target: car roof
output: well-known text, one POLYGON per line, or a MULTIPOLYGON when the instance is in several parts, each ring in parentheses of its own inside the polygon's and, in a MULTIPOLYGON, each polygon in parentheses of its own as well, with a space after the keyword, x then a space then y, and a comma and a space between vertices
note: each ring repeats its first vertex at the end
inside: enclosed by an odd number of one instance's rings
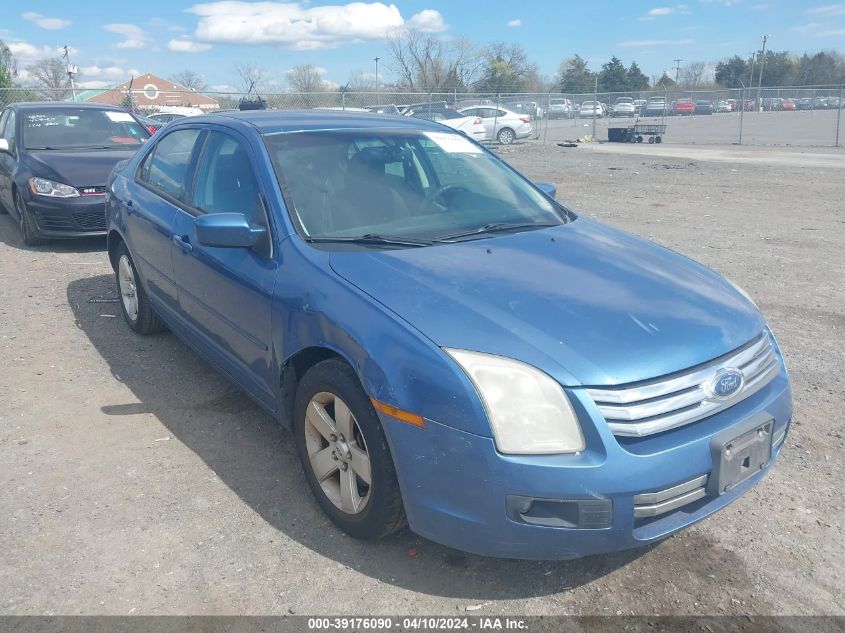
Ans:
POLYGON ((367 112, 332 110, 317 111, 313 110, 294 111, 253 110, 255 111, 238 111, 182 118, 179 124, 194 124, 201 123, 218 124, 227 119, 229 123, 248 125, 256 129, 262 134, 271 134, 303 131, 369 129, 422 129, 436 131, 443 131, 443 125, 412 117, 386 117, 385 115, 367 112))

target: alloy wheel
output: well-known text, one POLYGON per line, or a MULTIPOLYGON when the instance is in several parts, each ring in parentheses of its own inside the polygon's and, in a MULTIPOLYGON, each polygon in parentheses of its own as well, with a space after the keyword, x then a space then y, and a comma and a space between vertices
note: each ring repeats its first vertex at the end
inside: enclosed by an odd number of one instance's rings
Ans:
POLYGON ((371 473, 371 463, 365 440, 357 421, 346 403, 333 393, 321 392, 314 395, 307 406, 304 423, 306 447, 312 472, 326 497, 333 505, 346 514, 355 515, 364 511, 370 499, 371 473))
POLYGON ((138 319, 139 305, 137 291, 136 281, 133 268, 128 256, 124 254, 120 258, 118 266, 118 272, 119 288, 124 309, 131 320, 134 321, 138 319))

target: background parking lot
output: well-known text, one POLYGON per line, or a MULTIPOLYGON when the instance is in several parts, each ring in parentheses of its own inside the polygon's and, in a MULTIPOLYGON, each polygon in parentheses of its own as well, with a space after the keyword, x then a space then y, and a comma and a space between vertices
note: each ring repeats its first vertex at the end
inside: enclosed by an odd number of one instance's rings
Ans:
MULTIPOLYGON (((67 242, 26 249, 8 214, 0 217, 0 531, 4 540, 0 578, 0 614, 417 614, 615 614, 845 614, 843 405, 845 354, 845 154, 840 150, 787 150, 610 145, 561 148, 552 143, 525 143, 497 150, 532 179, 557 183, 559 199, 580 213, 648 237, 725 273, 754 296, 780 341, 793 382, 796 418, 778 464, 763 482, 723 512, 650 548, 568 562, 503 561, 464 554, 404 533, 376 544, 358 543, 332 526, 309 496, 290 436, 171 334, 137 337, 123 323, 102 241, 67 242)), ((810 112, 754 115, 792 117, 833 114, 810 112)))

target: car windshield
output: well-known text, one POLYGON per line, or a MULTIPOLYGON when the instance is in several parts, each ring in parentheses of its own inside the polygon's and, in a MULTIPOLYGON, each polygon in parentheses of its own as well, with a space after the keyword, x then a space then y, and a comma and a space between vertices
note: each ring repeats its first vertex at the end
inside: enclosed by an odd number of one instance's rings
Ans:
POLYGON ((136 147, 142 144, 151 134, 127 112, 118 110, 106 110, 66 107, 68 108, 45 108, 41 110, 26 110, 21 113, 24 147, 29 150, 42 149, 79 149, 136 147))
POLYGON ((420 245, 445 239, 488 237, 493 231, 526 230, 565 223, 568 213, 494 156, 458 133, 387 130, 340 130, 270 134, 265 136, 266 145, 292 214, 305 236, 316 241, 329 241, 333 238, 389 237, 420 241, 420 245))

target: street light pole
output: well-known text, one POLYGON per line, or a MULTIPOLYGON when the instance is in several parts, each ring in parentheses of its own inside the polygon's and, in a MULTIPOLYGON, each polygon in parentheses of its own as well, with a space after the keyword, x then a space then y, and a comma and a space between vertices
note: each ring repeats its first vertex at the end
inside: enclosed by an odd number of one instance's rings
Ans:
POLYGON ((377 105, 380 105, 379 82, 378 69, 378 62, 380 61, 380 57, 376 56, 374 59, 375 65, 375 87, 377 99, 377 105))
POLYGON ((761 56, 760 71, 758 83, 758 88, 757 107, 762 110, 761 94, 761 90, 763 71, 765 63, 765 54, 767 41, 770 35, 766 34, 762 36, 762 49, 761 56))

